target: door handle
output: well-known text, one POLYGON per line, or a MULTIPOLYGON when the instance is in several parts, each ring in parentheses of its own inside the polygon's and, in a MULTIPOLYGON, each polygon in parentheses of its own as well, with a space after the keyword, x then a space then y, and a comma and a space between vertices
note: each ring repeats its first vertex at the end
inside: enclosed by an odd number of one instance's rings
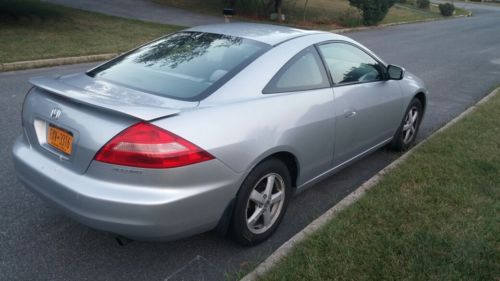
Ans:
POLYGON ((347 118, 354 117, 357 113, 357 112, 351 109, 348 109, 344 110, 344 117, 347 118))

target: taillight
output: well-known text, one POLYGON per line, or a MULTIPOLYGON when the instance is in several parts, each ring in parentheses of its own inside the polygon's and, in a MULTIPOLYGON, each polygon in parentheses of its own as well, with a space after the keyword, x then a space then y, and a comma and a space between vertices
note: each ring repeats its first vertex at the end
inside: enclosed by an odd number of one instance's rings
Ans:
POLYGON ((108 142, 95 156, 95 160, 102 162, 119 165, 146 168, 171 168, 184 166, 214 159, 214 157, 204 150, 174 134, 149 123, 141 122, 128 128, 120 133, 108 142))

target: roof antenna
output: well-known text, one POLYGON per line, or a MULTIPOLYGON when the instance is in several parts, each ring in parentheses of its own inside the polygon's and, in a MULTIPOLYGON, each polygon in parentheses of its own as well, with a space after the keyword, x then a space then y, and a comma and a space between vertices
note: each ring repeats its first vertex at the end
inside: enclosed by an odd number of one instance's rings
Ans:
POLYGON ((235 15, 235 9, 233 8, 224 8, 223 10, 224 20, 225 18, 225 23, 230 23, 230 19, 235 15))

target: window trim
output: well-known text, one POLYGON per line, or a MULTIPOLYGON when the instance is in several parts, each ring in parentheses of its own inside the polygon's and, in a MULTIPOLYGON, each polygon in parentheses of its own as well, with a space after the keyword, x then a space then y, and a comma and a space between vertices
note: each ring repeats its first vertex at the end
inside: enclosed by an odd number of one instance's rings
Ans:
POLYGON ((328 70, 325 66, 324 62, 320 54, 314 45, 310 45, 300 51, 296 54, 283 65, 280 69, 271 79, 262 90, 262 94, 272 94, 289 93, 316 90, 330 88, 332 87, 331 78, 329 75, 328 70), (295 87, 296 89, 289 88, 281 90, 276 88, 275 85, 278 79, 281 78, 283 73, 287 71, 290 67, 292 65, 306 52, 311 52, 315 59, 318 65, 320 71, 322 75, 326 78, 326 82, 322 85, 315 87, 307 87, 301 88, 295 87))
POLYGON ((360 84, 373 83, 387 81, 387 67, 385 64, 368 52, 363 48, 351 42, 340 40, 331 40, 325 41, 320 43, 314 44, 322 60, 330 79, 331 87, 338 87, 354 85, 360 84), (382 78, 381 80, 361 82, 356 82, 344 83, 340 84, 338 83, 334 83, 333 78, 331 74, 330 69, 322 52, 321 51, 320 46, 329 44, 345 44, 350 45, 361 51, 366 54, 370 57, 375 61, 376 61, 382 73, 382 78))

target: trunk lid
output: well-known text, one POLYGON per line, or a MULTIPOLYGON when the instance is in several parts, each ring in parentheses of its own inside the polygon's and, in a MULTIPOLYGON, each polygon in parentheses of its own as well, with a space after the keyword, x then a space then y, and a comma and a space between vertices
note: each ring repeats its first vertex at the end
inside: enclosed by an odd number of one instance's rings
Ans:
POLYGON ((154 95, 116 85, 105 81, 92 78, 84 74, 76 74, 59 77, 44 77, 34 78, 29 81, 35 86, 26 97, 23 107, 23 125, 25 133, 33 149, 37 149, 53 160, 58 162, 65 167, 79 173, 85 172, 96 154, 107 142, 121 131, 142 120, 146 121, 178 115, 182 110, 196 107, 199 102, 187 102, 154 95))
POLYGON ((73 100, 80 103, 99 108, 110 110, 138 118, 142 120, 151 120, 179 113, 181 109, 196 107, 199 102, 194 102, 182 101, 155 95, 124 87, 101 80, 90 77, 83 73, 81 74, 75 74, 58 77, 38 77, 30 79, 30 83, 35 86, 56 94, 73 100))

